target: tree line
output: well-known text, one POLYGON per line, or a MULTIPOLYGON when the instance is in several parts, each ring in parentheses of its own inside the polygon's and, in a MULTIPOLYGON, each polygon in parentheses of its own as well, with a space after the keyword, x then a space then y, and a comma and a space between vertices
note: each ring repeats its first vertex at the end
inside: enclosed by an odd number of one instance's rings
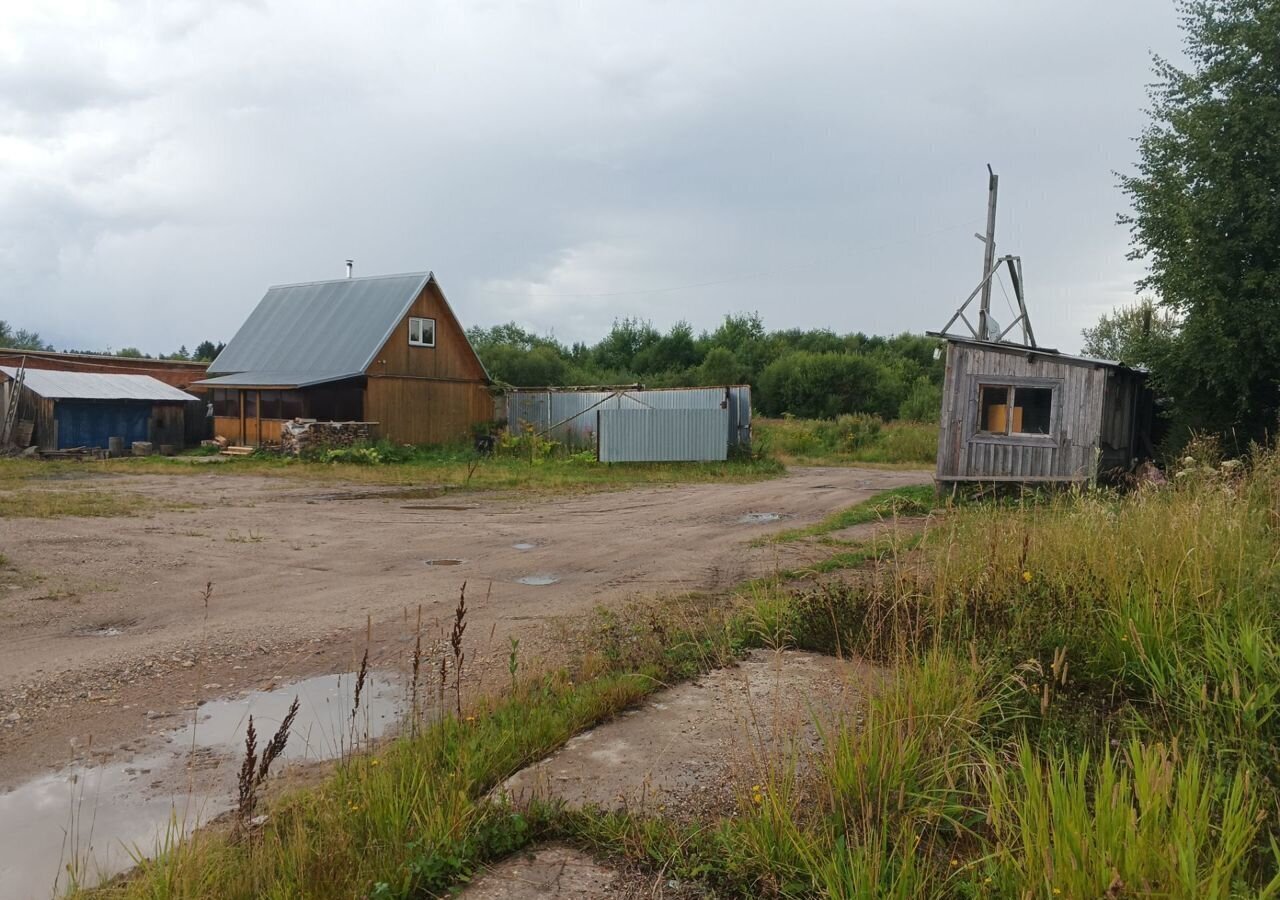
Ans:
POLYGON ((829 418, 848 413, 869 413, 884 417, 936 422, 939 413, 943 365, 936 352, 940 342, 920 335, 872 336, 859 333, 841 335, 826 329, 767 331, 758 314, 727 315, 715 330, 696 334, 688 322, 678 322, 665 332, 638 318, 620 318, 598 342, 565 344, 552 336, 536 334, 514 323, 468 329, 468 337, 494 380, 516 387, 547 387, 641 384, 651 387, 671 387, 751 384, 755 408, 766 415, 829 418))
MULTIPOLYGON (((124 358, 211 362, 224 347, 224 343, 205 340, 196 345, 190 352, 184 344, 176 351, 154 355, 148 354, 135 347, 125 347, 118 350, 106 349, 76 349, 64 348, 63 352, 111 356, 124 358)), ((0 348, 18 350, 53 351, 54 346, 44 340, 38 332, 17 328, 4 320, 0 320, 0 348)))

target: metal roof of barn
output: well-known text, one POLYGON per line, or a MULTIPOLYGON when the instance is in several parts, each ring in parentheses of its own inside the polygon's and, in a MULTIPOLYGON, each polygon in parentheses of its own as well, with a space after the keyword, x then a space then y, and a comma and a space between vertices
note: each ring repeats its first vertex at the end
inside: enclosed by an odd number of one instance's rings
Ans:
MULTIPOLYGON (((146 375, 91 373, 26 368, 24 379, 24 386, 42 398, 55 399, 123 400, 183 402, 200 400, 199 398, 146 375)), ((0 371, 11 378, 16 377, 17 369, 13 367, 0 367, 0 371)))
POLYGON ((362 375, 433 275, 429 271, 406 274, 349 278, 271 287, 222 352, 207 370, 210 377, 199 385, 226 384, 256 386, 265 382, 246 380, 270 375, 269 385, 314 385, 362 375), (239 380, 220 380, 218 376, 233 376, 239 380))

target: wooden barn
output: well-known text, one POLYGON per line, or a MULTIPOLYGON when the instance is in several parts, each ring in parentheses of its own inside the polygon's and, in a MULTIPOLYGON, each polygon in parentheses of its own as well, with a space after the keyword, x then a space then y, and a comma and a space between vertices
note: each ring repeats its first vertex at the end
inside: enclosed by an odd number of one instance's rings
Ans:
POLYGON ((237 444, 254 446, 280 443, 283 423, 294 418, 375 423, 373 434, 396 442, 416 444, 443 443, 467 437, 471 425, 493 419, 493 403, 487 374, 432 273, 422 273, 342 279, 271 287, 197 385, 212 392, 215 433, 237 444))
POLYGON ((16 403, 14 422, 14 443, 21 447, 33 445, 47 451, 84 447, 108 449, 111 437, 121 438, 126 451, 134 441, 149 441, 157 447, 167 445, 180 449, 184 444, 185 416, 192 403, 198 405, 198 398, 147 375, 74 372, 0 366, 0 409, 8 410, 10 403, 16 403))
POLYGON ((1148 458, 1152 400, 1144 371, 1118 363, 1063 354, 1050 349, 935 333, 946 341, 946 362, 936 477, 939 482, 1081 482, 1132 468, 1137 460, 1148 458))

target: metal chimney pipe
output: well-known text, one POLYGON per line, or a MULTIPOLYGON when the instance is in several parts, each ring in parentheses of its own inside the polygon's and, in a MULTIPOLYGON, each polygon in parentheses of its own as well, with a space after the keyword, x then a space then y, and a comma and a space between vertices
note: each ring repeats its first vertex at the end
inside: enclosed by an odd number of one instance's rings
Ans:
POLYGON ((346 269, 346 278, 352 278, 354 259, 348 259, 345 261, 346 269))

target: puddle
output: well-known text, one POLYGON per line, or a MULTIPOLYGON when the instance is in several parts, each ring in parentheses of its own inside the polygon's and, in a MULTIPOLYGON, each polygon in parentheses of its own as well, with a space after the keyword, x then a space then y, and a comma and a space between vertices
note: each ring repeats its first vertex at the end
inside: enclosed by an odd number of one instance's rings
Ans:
POLYGON ((99 637, 104 637, 119 636, 125 633, 121 627, 112 626, 99 628, 83 630, 77 633, 84 636, 99 637))
POLYGON ((409 505, 404 505, 400 508, 410 510, 437 510, 460 511, 472 510, 477 508, 475 504, 469 505, 426 504, 411 504, 409 505))
POLYGON ((424 561, 426 566, 455 566, 463 564, 464 560, 457 558, 442 558, 438 559, 429 559, 424 561))
POLYGON ((543 574, 525 576, 517 579, 517 583, 525 585, 538 586, 542 586, 551 585, 559 582, 560 578, 555 576, 543 574))
MULTIPOLYGON (((195 721, 167 734, 168 748, 123 762, 71 766, 58 773, 36 778, 0 796, 0 900, 50 896, 67 887, 66 862, 74 860, 78 882, 89 887, 132 866, 136 854, 151 855, 171 826, 185 834, 232 808, 236 774, 249 714, 253 715, 260 747, 270 740, 296 695, 300 706, 283 755, 289 761, 331 759, 351 744, 354 674, 323 676, 280 685, 277 689, 207 703, 198 708, 195 721)), ((398 721, 401 691, 392 680, 373 674, 366 684, 354 727, 358 737, 377 737, 398 721)))
POLYGON ((513 549, 524 551, 536 549, 537 545, 533 543, 525 542, 519 542, 512 545, 513 549))
POLYGON ((783 515, 773 512, 750 512, 738 518, 738 524, 764 524, 779 521, 783 515))

